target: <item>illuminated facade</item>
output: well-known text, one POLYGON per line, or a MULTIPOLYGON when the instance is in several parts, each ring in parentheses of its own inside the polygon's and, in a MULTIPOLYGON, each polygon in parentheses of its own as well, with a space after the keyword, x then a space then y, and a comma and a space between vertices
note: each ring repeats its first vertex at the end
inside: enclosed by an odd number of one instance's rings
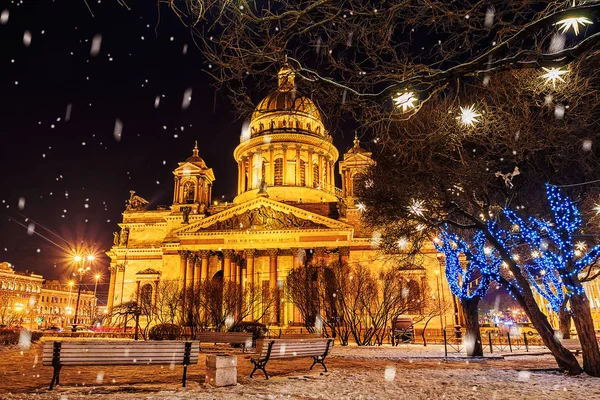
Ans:
MULTIPOLYGON (((282 290, 288 272, 293 268, 300 267, 307 257, 313 262, 337 260, 368 265, 374 269, 397 264, 396 260, 379 252, 371 231, 361 225, 360 208, 354 201, 354 185, 362 171, 373 163, 371 153, 362 148, 357 138, 352 148, 339 160, 339 153, 323 123, 320 112, 315 104, 296 90, 293 71, 285 65, 278 73, 278 88, 259 103, 253 114, 247 131, 242 133, 240 143, 232 152, 238 166, 237 195, 231 204, 220 204, 212 201, 212 185, 216 176, 199 155, 200 149, 196 144, 191 155, 174 170, 173 205, 152 210, 146 208, 147 202, 133 193, 120 225, 121 233, 115 233, 114 245, 106 254, 111 258, 108 309, 135 299, 138 293, 150 298, 161 280, 176 281, 187 290, 207 279, 218 278, 244 285, 252 284, 282 290), (335 187, 336 163, 342 182, 342 188, 335 187)), ((434 249, 430 247, 417 258, 414 270, 407 271, 407 277, 428 285, 434 295, 452 301, 434 249)), ((281 297, 282 303, 266 323, 282 326, 302 323, 299 313, 281 297)), ((441 323, 453 325, 452 312, 447 316, 432 321, 429 326, 434 327, 441 323)))
MULTIPOLYGON (((38 300, 37 307, 37 311, 41 327, 47 327, 54 326, 64 328, 70 328, 74 323, 74 316, 77 299, 77 285, 63 284, 56 280, 48 280, 43 284, 38 300)), ((91 326, 96 312, 97 299, 91 291, 82 290, 80 296, 79 307, 77 314, 77 325, 86 327, 91 326)))
POLYGON ((33 326, 36 318, 37 302, 42 289, 43 277, 29 272, 19 272, 14 270, 10 264, 5 261, 0 264, 0 325, 4 325, 8 326, 17 325, 29 327, 33 326))

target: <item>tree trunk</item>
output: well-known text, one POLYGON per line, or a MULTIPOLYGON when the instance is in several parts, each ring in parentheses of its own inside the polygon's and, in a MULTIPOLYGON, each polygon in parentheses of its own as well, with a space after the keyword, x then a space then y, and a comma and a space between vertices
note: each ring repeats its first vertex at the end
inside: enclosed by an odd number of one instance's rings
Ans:
POLYGON ((582 370, 577 360, 573 354, 560 343, 546 317, 540 310, 536 303, 530 286, 525 282, 523 283, 519 282, 522 286, 521 291, 517 290, 514 286, 510 285, 506 286, 526 312, 529 319, 534 325, 544 344, 553 355, 560 369, 565 371, 568 375, 576 375, 581 374, 582 370))
POLYGON ((478 315, 478 305, 480 298, 478 297, 474 297, 470 299, 465 298, 460 300, 461 305, 463 312, 465 321, 466 331, 465 340, 467 352, 467 356, 474 357, 483 357, 483 348, 481 339, 478 315))
POLYGON ((513 296, 525 310, 529 319, 534 325, 545 345, 553 355, 560 369, 565 371, 568 375, 577 375, 582 372, 581 368, 577 360, 573 354, 563 346, 555 336, 554 331, 548 321, 546 316, 540 310, 535 300, 532 289, 528 280, 523 276, 519 267, 514 261, 506 249, 486 226, 483 227, 486 237, 500 253, 504 261, 515 278, 517 286, 500 277, 499 281, 513 296))
POLYGON ((568 297, 566 297, 563 301, 561 305, 558 313, 559 327, 563 339, 570 339, 571 317, 570 311, 567 309, 568 297))
POLYGON ((593 320, 591 314, 589 302, 581 284, 576 276, 565 279, 565 283, 574 289, 576 293, 571 295, 570 299, 571 311, 582 350, 583 358, 583 369, 589 376, 600 377, 600 350, 595 335, 593 320))

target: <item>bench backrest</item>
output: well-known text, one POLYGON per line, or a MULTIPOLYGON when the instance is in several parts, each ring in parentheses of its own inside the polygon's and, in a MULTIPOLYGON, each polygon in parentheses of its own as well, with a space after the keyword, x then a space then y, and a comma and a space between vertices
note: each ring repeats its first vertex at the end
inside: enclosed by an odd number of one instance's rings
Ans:
POLYGON ((198 364, 199 345, 198 341, 136 341, 74 340, 72 341, 46 341, 44 344, 42 364, 46 366, 51 366, 56 355, 58 357, 60 365, 131 365, 166 364, 183 365, 185 360, 189 364, 198 364), (186 346, 189 353, 186 358, 186 346))
POLYGON ((273 342, 270 353, 269 359, 274 359, 316 356, 323 356, 329 349, 332 339, 266 339, 259 342, 257 350, 257 353, 260 354, 259 358, 266 358, 269 351, 269 343, 273 342))
POLYGON ((282 333, 279 337, 279 339, 314 339, 323 338, 323 335, 318 333, 306 333, 302 334, 298 333, 297 334, 293 333, 289 334, 284 334, 282 333))
POLYGON ((200 332, 196 333, 196 338, 199 342, 208 343, 237 343, 246 344, 247 348, 252 346, 252 333, 244 332, 213 332, 207 331, 205 332, 200 332))

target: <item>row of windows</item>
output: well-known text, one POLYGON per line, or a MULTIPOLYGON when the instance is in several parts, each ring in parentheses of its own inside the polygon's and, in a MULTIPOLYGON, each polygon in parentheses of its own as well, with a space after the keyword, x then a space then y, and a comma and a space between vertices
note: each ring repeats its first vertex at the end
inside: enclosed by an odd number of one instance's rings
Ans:
MULTIPOLYGON (((277 158, 274 162, 274 186, 283 186, 283 158, 277 158)), ((319 186, 321 179, 321 172, 318 164, 314 162, 313 167, 313 187, 319 186)), ((306 186, 306 163, 304 160, 300 160, 300 179, 299 186, 306 186)), ((266 167, 264 162, 262 168, 261 179, 265 181, 266 175, 266 167)))
POLYGON ((0 289, 9 290, 13 290, 27 292, 35 292, 39 293, 41 291, 41 287, 37 285, 27 284, 15 281, 14 279, 10 281, 0 281, 0 289))

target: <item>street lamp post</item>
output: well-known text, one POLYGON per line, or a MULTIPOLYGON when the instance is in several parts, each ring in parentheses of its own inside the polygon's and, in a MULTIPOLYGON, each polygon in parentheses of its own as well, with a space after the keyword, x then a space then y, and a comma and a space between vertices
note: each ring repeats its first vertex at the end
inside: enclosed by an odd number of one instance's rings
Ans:
POLYGON ((94 297, 93 302, 94 300, 94 305, 93 309, 92 318, 95 319, 95 315, 97 310, 97 300, 96 296, 97 292, 97 287, 99 280, 101 277, 101 275, 100 274, 96 274, 94 277, 95 281, 94 292, 94 297))
POLYGON ((76 255, 73 259, 77 262, 81 261, 82 263, 81 268, 78 270, 79 274, 78 291, 75 310, 72 328, 72 332, 76 332, 77 328, 77 322, 79 305, 81 292, 81 285, 84 274, 90 270, 90 267, 85 268, 85 262, 86 258, 90 262, 94 260, 94 255, 88 255, 84 257, 80 256, 81 255, 76 255))

